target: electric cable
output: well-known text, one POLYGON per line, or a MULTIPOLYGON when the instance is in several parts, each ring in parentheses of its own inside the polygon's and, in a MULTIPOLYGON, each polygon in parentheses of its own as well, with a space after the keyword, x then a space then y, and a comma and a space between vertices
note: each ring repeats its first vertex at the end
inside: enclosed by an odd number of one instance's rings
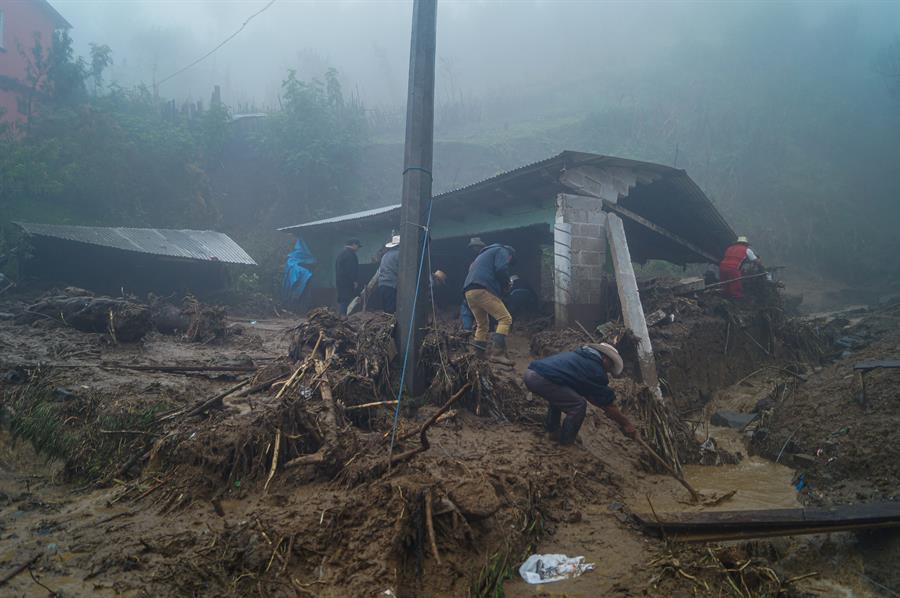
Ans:
POLYGON ((243 23, 240 28, 219 44, 214 48, 199 58, 182 68, 162 79, 155 84, 158 86, 162 84, 198 64, 210 56, 238 35, 247 25, 254 18, 264 12, 274 4, 277 0, 270 0, 263 8, 249 16, 243 23))

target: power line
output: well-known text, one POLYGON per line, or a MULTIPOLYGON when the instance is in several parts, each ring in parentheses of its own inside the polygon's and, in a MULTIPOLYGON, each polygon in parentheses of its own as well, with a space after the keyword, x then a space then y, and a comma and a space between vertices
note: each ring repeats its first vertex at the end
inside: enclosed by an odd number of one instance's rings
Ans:
POLYGON ((254 18, 264 12, 274 4, 276 0, 271 0, 263 8, 249 16, 237 30, 214 48, 205 54, 184 67, 162 79, 155 84, 158 86, 164 83, 187 70, 206 59, 238 35, 248 24, 254 18))

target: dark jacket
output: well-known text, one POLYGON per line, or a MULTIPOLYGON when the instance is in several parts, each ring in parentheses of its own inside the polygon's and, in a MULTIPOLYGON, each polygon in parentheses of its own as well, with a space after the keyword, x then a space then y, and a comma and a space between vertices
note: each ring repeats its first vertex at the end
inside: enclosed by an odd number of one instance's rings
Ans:
POLYGON ((400 250, 398 246, 390 249, 382 256, 378 272, 378 285, 384 287, 397 288, 399 275, 400 250))
POLYGON ((609 380, 603 367, 601 354, 597 351, 588 347, 581 347, 575 351, 559 353, 531 363, 528 368, 553 383, 570 388, 596 406, 601 407, 612 404, 615 399, 615 392, 608 386, 609 380))
POLYGON ((515 252, 511 247, 498 244, 493 244, 484 248, 476 257, 470 266, 464 285, 464 291, 475 289, 485 289, 499 297, 503 295, 509 283, 509 267, 514 256, 515 252))
POLYGON ((356 253, 346 246, 339 254, 335 262, 335 284, 337 292, 337 298, 339 302, 347 301, 351 300, 357 295, 355 285, 358 280, 358 258, 356 253))

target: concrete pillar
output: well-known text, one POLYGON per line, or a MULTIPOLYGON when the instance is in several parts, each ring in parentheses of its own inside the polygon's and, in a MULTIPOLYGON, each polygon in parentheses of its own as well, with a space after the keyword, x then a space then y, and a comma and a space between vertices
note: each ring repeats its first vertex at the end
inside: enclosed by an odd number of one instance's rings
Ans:
POLYGON ((618 292, 625 326, 639 339, 637 348, 639 367, 643 382, 649 387, 655 398, 662 400, 654 355, 642 306, 622 220, 616 214, 608 214, 607 232, 612 255, 618 292))

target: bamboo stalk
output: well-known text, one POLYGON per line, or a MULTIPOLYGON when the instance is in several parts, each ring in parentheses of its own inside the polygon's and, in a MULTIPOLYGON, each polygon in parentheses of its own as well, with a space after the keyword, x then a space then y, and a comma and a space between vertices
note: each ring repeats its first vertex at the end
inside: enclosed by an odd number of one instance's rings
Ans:
POLYGON ((694 502, 700 502, 700 494, 685 480, 683 476, 674 469, 647 444, 643 439, 638 436, 635 436, 635 440, 652 456, 684 487, 688 490, 694 502))
POLYGON ((426 491, 425 498, 426 522, 427 531, 433 556, 438 564, 441 564, 441 560, 436 543, 436 536, 433 521, 433 500, 431 488, 426 491))
POLYGON ((281 432, 280 428, 277 428, 274 443, 274 447, 273 456, 269 473, 266 481, 264 485, 264 494, 267 493, 269 485, 275 475, 278 463, 281 438, 281 432))
POLYGON ((345 411, 357 410, 369 408, 373 407, 395 405, 399 402, 396 400, 388 400, 386 401, 380 401, 367 403, 345 407, 345 411))

